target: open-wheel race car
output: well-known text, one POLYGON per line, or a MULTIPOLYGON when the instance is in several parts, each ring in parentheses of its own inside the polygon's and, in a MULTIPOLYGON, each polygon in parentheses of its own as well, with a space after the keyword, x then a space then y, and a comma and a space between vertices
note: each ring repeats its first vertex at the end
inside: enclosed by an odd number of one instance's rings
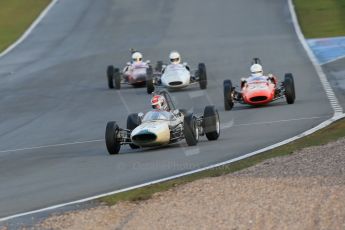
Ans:
MULTIPOLYGON (((256 106, 259 105, 264 105, 276 100, 281 99, 285 97, 287 104, 293 104, 295 100, 295 92, 294 79, 292 73, 286 73, 284 77, 284 81, 279 84, 276 76, 272 74, 268 74, 267 76, 263 76, 262 73, 258 76, 252 76, 246 79, 241 79, 241 90, 237 91, 230 80, 224 80, 223 84, 224 94, 224 104, 225 110, 231 110, 236 102, 243 104, 247 104, 256 106)), ((259 64, 259 68, 261 66, 261 62, 259 58, 254 58, 252 64, 256 66, 259 64)))
POLYGON ((176 109, 169 95, 166 91, 161 91, 154 94, 164 96, 168 106, 166 110, 159 110, 155 109, 145 113, 134 113, 129 115, 127 119, 127 127, 124 129, 119 127, 115 121, 111 121, 107 123, 105 134, 105 140, 107 149, 110 155, 119 153, 121 146, 127 144, 133 149, 149 147, 163 146, 185 140, 189 146, 193 146, 197 144, 200 136, 205 135, 209 141, 217 140, 220 134, 220 122, 218 112, 213 106, 206 106, 202 115, 198 115, 182 110, 176 109))
POLYGON ((124 67, 122 71, 118 68, 116 68, 112 65, 109 65, 106 72, 107 76, 108 87, 112 90, 115 86, 115 89, 120 89, 122 84, 126 84, 134 86, 145 86, 147 79, 153 79, 153 72, 152 67, 149 60, 145 61, 142 60, 142 54, 138 52, 131 48, 132 57, 132 61, 127 63, 125 67, 124 67))
POLYGON ((164 65, 162 61, 158 61, 156 65, 154 74, 152 78, 147 81, 147 93, 150 94, 155 91, 155 87, 163 87, 169 89, 180 89, 195 84, 199 84, 200 89, 207 89, 207 80, 206 65, 203 63, 199 63, 196 70, 192 71, 186 63, 181 64, 179 63, 174 64, 164 65))

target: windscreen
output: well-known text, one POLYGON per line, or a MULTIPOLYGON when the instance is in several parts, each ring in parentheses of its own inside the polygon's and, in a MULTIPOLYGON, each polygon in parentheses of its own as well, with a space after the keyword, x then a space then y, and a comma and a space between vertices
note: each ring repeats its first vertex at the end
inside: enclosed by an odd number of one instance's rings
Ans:
POLYGON ((171 120, 172 115, 169 112, 165 111, 153 110, 155 111, 151 111, 147 113, 146 113, 143 119, 143 122, 147 121, 162 120, 171 120))

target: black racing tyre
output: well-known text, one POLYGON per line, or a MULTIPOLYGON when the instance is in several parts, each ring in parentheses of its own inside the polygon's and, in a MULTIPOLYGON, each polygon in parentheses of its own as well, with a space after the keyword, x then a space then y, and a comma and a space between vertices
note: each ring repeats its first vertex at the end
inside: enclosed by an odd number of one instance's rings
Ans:
POLYGON ((155 71, 160 72, 162 72, 163 65, 163 61, 157 61, 155 68, 155 71))
POLYGON ((224 94, 224 107, 226 111, 228 111, 232 109, 234 105, 233 94, 233 89, 231 80, 224 80, 223 84, 224 94))
POLYGON ((290 73, 286 73, 284 79, 284 84, 285 92, 286 102, 289 104, 293 104, 295 100, 295 89, 293 75, 290 73))
POLYGON ((114 68, 114 77, 115 85, 115 89, 120 89, 121 87, 121 74, 119 69, 118 68, 114 68))
POLYGON ((115 121, 111 121, 109 122, 108 122, 106 127, 105 136, 106 146, 109 154, 112 155, 118 154, 120 150, 121 146, 120 140, 119 142, 117 139, 117 135, 119 131, 119 128, 115 121))
POLYGON ((107 75, 108 85, 109 89, 113 89, 114 87, 113 79, 114 73, 114 67, 111 65, 110 64, 107 68, 107 75))
POLYGON ((206 106, 204 110, 204 114, 203 127, 205 134, 208 140, 213 141, 213 140, 217 140, 220 134, 220 121, 218 112, 215 108, 214 106, 206 106))
POLYGON ((192 113, 185 115, 184 118, 184 129, 183 131, 187 145, 190 146, 194 146, 198 143, 199 137, 199 131, 196 122, 196 120, 192 113))
POLYGON ((206 89, 207 87, 207 78, 206 67, 204 63, 199 63, 198 67, 198 71, 197 72, 199 77, 199 81, 200 89, 206 89))
MULTIPOLYGON (((127 129, 132 130, 133 130, 138 126, 141 124, 140 118, 139 117, 137 113, 132 113, 134 114, 130 114, 127 118, 127 129)), ((140 148, 140 147, 134 144, 129 144, 132 149, 136 149, 140 148)))
POLYGON ((121 87, 121 76, 120 72, 118 68, 116 68, 115 67, 114 72, 115 88, 118 89, 122 88, 121 87))
POLYGON ((153 73, 151 65, 147 70, 147 76, 146 83, 147 93, 150 94, 154 92, 155 88, 153 82, 153 73))

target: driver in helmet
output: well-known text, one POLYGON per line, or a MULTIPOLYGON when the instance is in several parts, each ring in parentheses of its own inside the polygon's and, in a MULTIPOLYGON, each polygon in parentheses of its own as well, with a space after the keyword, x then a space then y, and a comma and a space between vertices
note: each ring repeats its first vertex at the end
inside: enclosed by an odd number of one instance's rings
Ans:
POLYGON ((267 75, 269 76, 265 76, 263 73, 263 69, 262 65, 255 63, 257 64, 253 64, 250 68, 251 75, 247 78, 242 78, 241 81, 241 88, 243 88, 246 84, 246 83, 254 80, 258 80, 269 81, 274 84, 277 84, 277 79, 274 75, 270 74, 267 75))
POLYGON ((176 51, 172 51, 169 55, 170 63, 173 64, 180 64, 181 62, 181 58, 180 54, 176 51))
MULTIPOLYGON (((171 51, 169 55, 170 64, 168 65, 182 65, 189 71, 190 69, 187 63, 185 62, 181 64, 181 57, 179 53, 180 52, 175 51, 171 51)), ((163 68, 162 72, 164 73, 165 68, 163 68)))
POLYGON ((159 95, 155 95, 151 100, 151 104, 153 109, 159 110, 163 110, 168 111, 168 106, 165 98, 164 97, 164 96, 159 95))
POLYGON ((148 65, 143 62, 143 57, 142 53, 139 52, 132 49, 131 48, 131 53, 132 53, 131 57, 131 61, 127 63, 127 64, 124 69, 123 72, 127 72, 131 71, 136 67, 134 66, 140 65, 144 65, 142 64, 148 65))
POLYGON ((143 59, 143 55, 139 52, 135 52, 133 53, 131 59, 132 57, 132 63, 135 64, 141 64, 143 59))

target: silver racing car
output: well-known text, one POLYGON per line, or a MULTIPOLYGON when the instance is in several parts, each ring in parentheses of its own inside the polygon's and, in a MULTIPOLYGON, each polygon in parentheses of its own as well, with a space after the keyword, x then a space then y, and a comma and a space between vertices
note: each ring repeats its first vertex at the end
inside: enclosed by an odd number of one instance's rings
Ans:
POLYGON ((200 89, 207 89, 207 78, 206 67, 204 63, 199 63, 197 70, 191 71, 187 63, 179 64, 174 64, 164 65, 162 61, 158 61, 154 73, 153 78, 147 80, 147 93, 150 94, 155 91, 155 86, 162 87, 169 89, 178 89, 186 87, 193 84, 199 84, 200 89))
POLYGON ((145 114, 139 113, 130 114, 127 119, 127 129, 120 128, 115 121, 108 122, 106 127, 105 136, 106 146, 110 155, 118 154, 122 145, 128 144, 133 149, 148 147, 163 146, 185 140, 189 146, 193 146, 197 144, 200 136, 206 135, 208 141, 217 140, 220 134, 220 124, 218 112, 213 106, 206 106, 202 115, 198 115, 182 110, 176 109, 169 95, 165 90, 157 93, 163 95, 168 103, 168 110, 154 110, 150 111, 145 114))

